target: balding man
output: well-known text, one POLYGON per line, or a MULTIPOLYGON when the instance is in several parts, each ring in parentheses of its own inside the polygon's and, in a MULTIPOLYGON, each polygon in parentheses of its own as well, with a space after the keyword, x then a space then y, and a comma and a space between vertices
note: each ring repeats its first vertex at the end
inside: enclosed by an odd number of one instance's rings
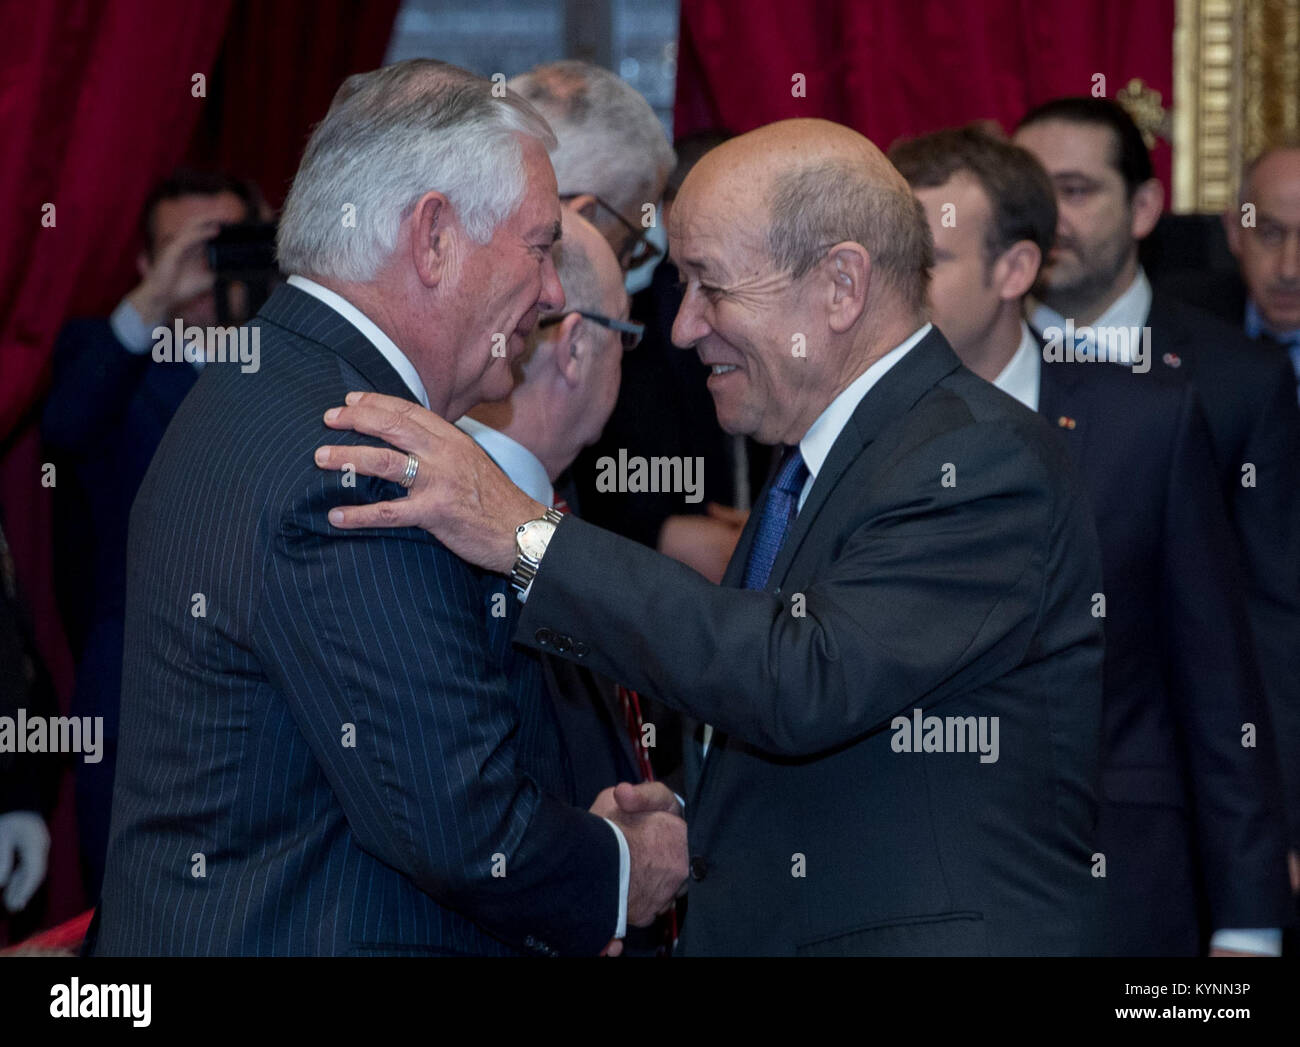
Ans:
POLYGON ((712 150, 684 181, 671 216, 672 257, 689 282, 673 335, 713 369, 708 382, 722 427, 782 447, 779 468, 760 496, 721 588, 676 563, 578 520, 540 521, 542 505, 504 482, 470 439, 406 402, 365 393, 327 424, 379 433, 403 451, 324 447, 317 461, 383 476, 400 475, 410 452, 424 463, 408 499, 336 513, 340 527, 420 523, 484 568, 514 575, 526 599, 515 641, 593 666, 715 726, 701 773, 688 798, 692 855, 684 950, 690 954, 871 955, 1058 953, 1079 952, 1096 865, 1092 837, 1101 687, 1101 626, 1092 609, 1101 584, 1097 538, 1068 459, 1040 418, 965 369, 924 313, 931 242, 924 215, 900 175, 864 137, 826 121, 777 122, 712 150))
POLYGON ((1240 213, 1224 215, 1229 246, 1238 261, 1249 296, 1244 309, 1246 331, 1254 337, 1263 337, 1285 348, 1291 359, 1300 393, 1300 142, 1267 151, 1245 170, 1240 194, 1242 203, 1254 205, 1254 224, 1245 226, 1240 213))
POLYGON ((172 422, 135 501, 130 530, 122 736, 97 951, 103 954, 595 955, 631 925, 646 926, 670 903, 686 876, 686 832, 681 820, 658 810, 648 819, 607 808, 608 821, 574 804, 571 774, 539 670, 512 657, 500 586, 421 531, 372 531, 360 541, 331 529, 326 513, 339 500, 371 501, 402 488, 353 477, 325 483, 311 456, 324 435, 321 413, 351 388, 375 389, 455 419, 481 401, 505 396, 536 320, 565 302, 550 253, 562 227, 545 122, 518 97, 495 98, 489 82, 437 61, 410 61, 349 79, 309 142, 279 224, 277 247, 289 283, 274 292, 251 327, 263 344, 260 370, 210 364, 172 422))
POLYGON ((1223 213, 1223 223, 1229 248, 1239 264, 1241 277, 1216 271, 1177 273, 1167 279, 1168 290, 1189 302, 1210 311, 1235 326, 1243 326, 1250 337, 1288 352, 1297 380, 1297 392, 1300 396, 1300 140, 1267 149, 1245 167, 1236 204, 1223 213))
MULTIPOLYGON (((508 399, 478 405, 456 425, 470 435, 519 488, 544 505, 560 505, 553 484, 582 448, 599 436, 619 392, 622 353, 638 344, 641 326, 627 321, 628 299, 616 257, 595 227, 573 211, 562 212, 562 239, 556 248, 556 266, 565 294, 565 309, 542 319, 529 338, 528 347, 516 365, 518 382, 508 399)), ((541 662, 567 745, 578 802, 589 803, 603 790, 621 781, 640 781, 646 759, 638 725, 635 739, 629 729, 618 685, 560 659, 548 658, 541 662)), ((510 600, 512 613, 519 609, 518 601, 510 600)))

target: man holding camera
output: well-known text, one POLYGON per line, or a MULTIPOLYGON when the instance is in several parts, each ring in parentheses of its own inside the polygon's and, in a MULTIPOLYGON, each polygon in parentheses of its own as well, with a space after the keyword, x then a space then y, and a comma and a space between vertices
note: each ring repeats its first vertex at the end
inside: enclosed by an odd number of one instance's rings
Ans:
POLYGON ((151 355, 154 328, 180 319, 187 325, 209 326, 217 322, 213 274, 206 248, 222 227, 258 218, 258 203, 250 186, 230 176, 180 170, 158 184, 148 196, 141 218, 142 249, 136 262, 142 280, 107 317, 73 319, 61 332, 55 349, 53 382, 43 415, 43 437, 57 464, 74 476, 73 484, 59 486, 56 507, 59 548, 78 551, 59 566, 63 610, 78 663, 72 714, 104 717, 105 756, 99 763, 77 762, 76 796, 85 888, 92 898, 97 896, 102 876, 110 813, 122 665, 126 535, 130 506, 168 423, 194 383, 203 362, 159 363, 151 355))

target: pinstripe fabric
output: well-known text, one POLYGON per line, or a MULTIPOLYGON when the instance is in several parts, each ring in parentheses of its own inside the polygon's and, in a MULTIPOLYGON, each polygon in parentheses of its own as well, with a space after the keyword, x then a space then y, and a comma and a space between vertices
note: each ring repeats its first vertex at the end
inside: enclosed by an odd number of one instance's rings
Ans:
POLYGON ((539 669, 508 643, 514 620, 493 618, 502 581, 468 566, 418 529, 338 533, 325 518, 330 507, 400 496, 397 485, 357 476, 353 488, 311 461, 316 446, 374 441, 325 428, 320 417, 354 388, 410 397, 398 376, 364 337, 328 306, 292 287, 281 287, 260 313, 261 369, 248 375, 231 365, 211 365, 175 416, 133 506, 128 557, 127 621, 120 750, 97 954, 595 953, 608 941, 617 917, 619 860, 616 839, 602 820, 570 805, 570 775, 539 669))

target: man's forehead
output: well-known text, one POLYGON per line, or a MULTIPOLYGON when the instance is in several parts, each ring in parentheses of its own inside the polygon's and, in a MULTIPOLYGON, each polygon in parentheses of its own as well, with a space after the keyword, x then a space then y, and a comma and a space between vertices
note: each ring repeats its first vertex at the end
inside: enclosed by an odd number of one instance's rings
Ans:
POLYGON ((1014 141, 1034 153, 1050 174, 1057 175, 1068 168, 1095 175, 1103 171, 1112 171, 1118 176, 1111 161, 1115 146, 1114 132, 1105 126, 1069 121, 1049 119, 1034 123, 1017 131, 1014 141))
POLYGON ((714 189, 680 195, 671 210, 668 229, 670 254, 677 265, 702 271, 728 271, 766 246, 766 207, 756 195, 727 192, 714 189))

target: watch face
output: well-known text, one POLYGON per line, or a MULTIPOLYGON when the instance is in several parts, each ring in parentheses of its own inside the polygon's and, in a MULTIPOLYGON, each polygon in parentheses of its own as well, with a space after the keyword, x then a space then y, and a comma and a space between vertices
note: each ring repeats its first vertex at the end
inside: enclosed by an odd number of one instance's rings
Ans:
POLYGON ((520 526, 517 530, 517 544, 521 554, 533 560, 539 560, 546 549, 556 527, 550 521, 542 520, 532 520, 520 526))

